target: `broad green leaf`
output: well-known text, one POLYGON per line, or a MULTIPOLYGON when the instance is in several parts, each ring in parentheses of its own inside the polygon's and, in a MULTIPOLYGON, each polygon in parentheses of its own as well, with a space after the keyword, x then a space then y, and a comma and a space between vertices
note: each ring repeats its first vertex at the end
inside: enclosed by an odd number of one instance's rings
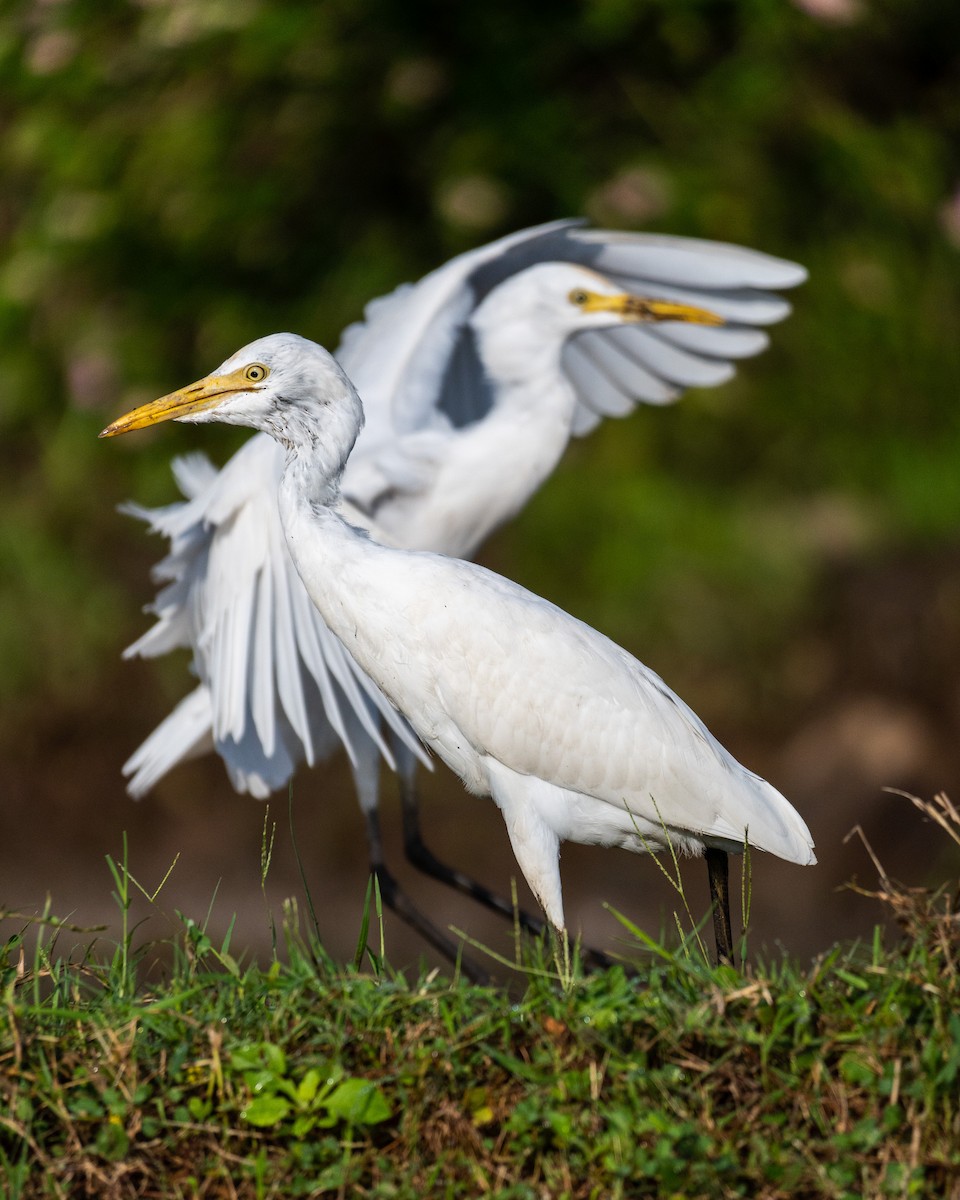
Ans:
POLYGON ((391 1114, 389 1104, 376 1084, 366 1080, 354 1079, 346 1079, 333 1091, 326 1101, 326 1106, 330 1114, 350 1124, 377 1124, 389 1118, 391 1114))
POLYGON ((272 1127, 277 1125, 281 1122, 290 1114, 292 1107, 289 1101, 280 1096, 270 1094, 256 1097, 247 1108, 242 1111, 241 1117, 249 1123, 259 1127, 272 1127))
POLYGON ((316 1096, 321 1079, 320 1072, 314 1068, 310 1068, 297 1088, 296 1098, 298 1103, 303 1106, 309 1105, 316 1096))

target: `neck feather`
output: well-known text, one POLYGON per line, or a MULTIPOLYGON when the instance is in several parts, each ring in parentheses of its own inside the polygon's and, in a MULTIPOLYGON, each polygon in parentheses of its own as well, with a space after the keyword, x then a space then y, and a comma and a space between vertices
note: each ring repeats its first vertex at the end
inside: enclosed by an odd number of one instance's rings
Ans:
POLYGON ((299 397, 296 403, 285 403, 269 414, 263 421, 263 429, 286 449, 285 477, 288 484, 312 506, 333 506, 339 500, 341 479, 347 461, 363 422, 360 402, 351 388, 348 395, 335 401, 299 397))
POLYGON ((532 379, 559 374, 563 339, 558 336, 531 337, 529 329, 524 325, 499 318, 473 322, 484 367, 492 382, 503 387, 522 386, 532 379))

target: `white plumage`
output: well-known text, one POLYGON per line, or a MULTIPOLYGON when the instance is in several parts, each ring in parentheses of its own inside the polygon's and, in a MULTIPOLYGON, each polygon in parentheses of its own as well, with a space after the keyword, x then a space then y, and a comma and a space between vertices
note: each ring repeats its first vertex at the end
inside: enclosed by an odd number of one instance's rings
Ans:
MULTIPOLYGON (((768 340, 759 326, 781 319, 790 308, 766 289, 792 287, 806 276, 799 266, 742 248, 687 239, 588 230, 565 221, 521 232, 456 258, 423 279, 369 305, 363 322, 346 329, 337 356, 362 395, 368 418, 344 474, 345 513, 385 543, 470 557, 491 530, 517 512, 555 467, 570 437, 588 432, 605 416, 623 416, 640 403, 669 404, 688 386, 710 386, 730 378, 735 360, 762 351, 768 340), (576 288, 611 297, 629 293, 662 302, 657 324, 639 322, 636 309, 587 310, 569 300, 576 288), (724 319, 723 325, 698 323, 710 313, 724 319), (664 302, 694 308, 671 313, 664 302)), ((350 757, 369 828, 374 829, 380 754, 411 778, 417 743, 309 604, 284 543, 276 499, 284 455, 269 437, 256 436, 218 473, 198 454, 179 461, 174 470, 187 502, 152 512, 130 507, 171 540, 170 552, 155 573, 164 586, 154 606, 158 622, 126 652, 153 656, 182 645, 191 648, 199 685, 154 732, 125 765, 133 795, 141 795, 178 762, 215 747, 237 789, 262 797, 284 785, 299 762, 315 763, 342 742, 350 757)))
POLYGON ((745 843, 800 864, 814 863, 813 842, 801 817, 775 789, 739 765, 716 741, 696 716, 655 674, 596 631, 522 588, 470 562, 382 546, 349 524, 337 511, 344 468, 362 422, 361 402, 345 374, 326 350, 293 334, 260 339, 231 357, 213 375, 116 421, 103 433, 111 435, 166 419, 227 422, 263 430, 282 445, 285 463, 278 482, 279 513, 289 552, 322 621, 424 741, 475 793, 492 795, 503 814, 520 868, 554 927, 565 927, 559 873, 559 841, 569 840, 643 850, 670 842, 683 853, 740 850, 745 843))

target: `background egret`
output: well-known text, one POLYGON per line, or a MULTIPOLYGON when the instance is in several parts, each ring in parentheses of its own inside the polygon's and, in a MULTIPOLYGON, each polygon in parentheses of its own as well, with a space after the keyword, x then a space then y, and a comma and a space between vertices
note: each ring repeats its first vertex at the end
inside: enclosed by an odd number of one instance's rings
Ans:
POLYGON ((351 526, 337 512, 341 478, 363 421, 360 399, 343 371, 323 348, 295 335, 278 333, 244 347, 203 380, 115 420, 100 436, 111 436, 166 420, 238 424, 267 432, 283 448, 285 460, 279 483, 279 512, 286 541, 306 589, 328 626, 428 745, 476 794, 491 795, 502 812, 520 869, 555 929, 565 930, 559 868, 561 839, 640 851, 669 845, 680 853, 708 855, 712 893, 723 914, 716 925, 718 958, 728 960, 733 952, 726 889, 726 852, 749 844, 805 866, 816 862, 809 832, 800 816, 774 788, 740 766, 654 673, 597 632, 537 596, 477 565, 430 553, 383 547, 351 526))
MULTIPOLYGON (((361 390, 367 419, 343 477, 350 518, 390 545, 470 557, 491 531, 518 511, 556 466, 571 435, 587 433, 605 416, 625 416, 639 403, 669 404, 688 386, 713 386, 731 378, 734 360, 760 352, 768 343, 761 326, 785 317, 789 305, 764 289, 791 287, 806 278, 802 267, 754 251, 697 240, 584 229, 565 221, 516 234, 460 256, 421 280, 369 305, 365 321, 346 330, 337 356, 361 390)), ((314 763, 342 741, 347 749, 366 823, 370 861, 380 878, 385 898, 439 947, 451 950, 448 940, 418 915, 385 867, 377 810, 380 754, 401 769, 406 852, 416 866, 503 912, 510 906, 473 880, 441 863, 423 844, 413 784, 415 749, 389 706, 341 648, 307 598, 284 544, 275 497, 284 455, 271 438, 262 434, 243 447, 219 474, 199 455, 178 461, 175 470, 188 502, 155 512, 133 509, 171 539, 171 551, 157 572, 166 583, 156 602, 157 623, 127 654, 155 655, 187 645, 200 683, 126 763, 131 792, 139 797, 175 764, 208 748, 218 750, 237 789, 261 797, 286 784, 298 762, 314 763)))

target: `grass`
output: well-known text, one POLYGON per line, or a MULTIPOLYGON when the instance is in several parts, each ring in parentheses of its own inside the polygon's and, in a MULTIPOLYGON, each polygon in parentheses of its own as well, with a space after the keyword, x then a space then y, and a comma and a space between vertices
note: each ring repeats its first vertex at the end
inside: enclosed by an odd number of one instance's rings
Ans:
MULTIPOLYGON (((8 940, 3 961, 0 1041, 0 1192, 6 1197, 441 1197, 494 1195, 503 1198, 960 1196, 960 922, 956 890, 929 891, 894 885, 880 868, 875 901, 898 922, 896 934, 833 950, 804 968, 787 960, 714 969, 690 936, 673 946, 637 941, 638 973, 618 967, 586 976, 574 965, 563 983, 541 946, 527 946, 521 989, 478 988, 433 972, 411 982, 391 971, 379 952, 360 956, 365 970, 337 965, 304 933, 293 901, 281 915, 276 955, 266 969, 240 964, 226 940, 214 946, 200 924, 181 916, 181 933, 172 943, 134 948, 131 928, 104 962, 85 951, 63 957, 58 943, 77 934, 46 913, 8 940), (161 949, 172 957, 163 983, 151 983, 147 967, 161 949)), ((944 796, 918 805, 955 840, 960 840, 960 817, 944 796)), ((122 910, 136 884, 122 861, 110 864, 122 910)))

